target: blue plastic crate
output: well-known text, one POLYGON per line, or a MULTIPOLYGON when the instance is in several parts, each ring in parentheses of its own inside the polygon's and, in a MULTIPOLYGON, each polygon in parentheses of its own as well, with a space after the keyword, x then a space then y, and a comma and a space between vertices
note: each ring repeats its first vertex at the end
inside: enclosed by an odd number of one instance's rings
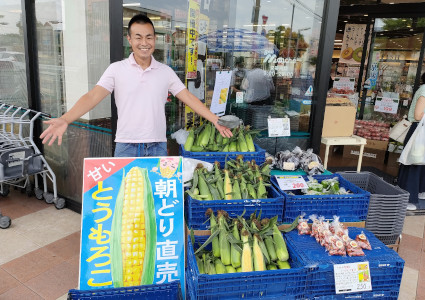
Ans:
POLYGON ((181 156, 200 160, 205 161, 210 163, 214 163, 216 161, 220 162, 221 167, 225 167, 224 166, 225 161, 230 160, 234 160, 239 155, 243 155, 244 162, 245 161, 255 160, 258 165, 264 163, 265 159, 265 150, 259 147, 258 145, 254 144, 256 152, 196 152, 186 151, 182 145, 180 145, 180 152, 181 156))
POLYGON ((182 295, 180 285, 180 281, 175 281, 170 283, 137 286, 121 288, 100 289, 86 290, 82 291, 74 289, 69 290, 68 295, 68 299, 76 300, 81 299, 99 300, 104 299, 121 299, 125 300, 132 299, 160 300, 167 299, 182 299, 182 295))
POLYGON ((209 226, 208 217, 204 215, 208 208, 211 208, 215 213, 219 210, 225 210, 231 218, 235 218, 237 215, 241 215, 244 210, 246 209, 245 216, 248 216, 252 213, 257 212, 257 215, 261 210, 261 217, 271 218, 277 215, 278 217, 278 222, 281 222, 284 204, 284 197, 272 186, 267 187, 269 199, 250 199, 228 200, 223 200, 203 201, 194 199, 188 195, 186 196, 185 213, 186 213, 187 225, 189 229, 191 228, 195 230, 203 230, 208 229, 209 226))
MULTIPOLYGON (((370 193, 365 191, 348 181, 338 174, 331 175, 318 175, 312 176, 320 182, 323 180, 338 177, 340 186, 352 192, 351 194, 341 195, 303 195, 300 190, 290 191, 296 195, 292 195, 284 191, 280 190, 276 179, 273 175, 270 180, 284 196, 285 203, 283 219, 283 223, 292 223, 301 213, 305 213, 307 217, 314 213, 319 216, 323 216, 327 219, 333 219, 334 214, 340 217, 340 221, 347 222, 354 222, 365 221, 367 217, 370 193)), ((302 177, 307 181, 307 176, 302 177)))
POLYGON ((315 297, 314 300, 336 300, 357 299, 369 299, 390 300, 396 300, 398 299, 398 295, 399 293, 395 291, 381 291, 377 292, 368 292, 358 293, 348 294, 330 295, 315 297))
MULTIPOLYGON (((199 300, 211 299, 245 299, 256 298, 279 299, 306 299, 304 295, 307 271, 307 269, 295 261, 290 260, 291 269, 281 270, 274 270, 238 273, 212 275, 200 274, 197 266, 193 247, 189 238, 187 250, 187 267, 186 271, 187 293, 187 298, 199 300)), ((209 236, 195 236, 195 243, 203 243, 209 236)), ((288 246, 288 252, 292 258, 293 249, 288 246)))
POLYGON ((298 235, 297 231, 288 232, 285 236, 288 244, 294 251, 297 255, 292 258, 307 266, 309 268, 306 285, 306 294, 310 299, 318 296, 335 295, 334 269, 332 265, 368 261, 369 265, 372 283, 372 292, 391 292, 398 294, 403 272, 404 264, 404 260, 393 250, 389 248, 380 241, 369 231, 363 228, 349 227, 349 236, 353 239, 363 231, 369 240, 373 250, 364 250, 365 256, 356 257, 342 256, 331 256, 325 251, 325 247, 321 246, 313 237, 305 235, 298 235))

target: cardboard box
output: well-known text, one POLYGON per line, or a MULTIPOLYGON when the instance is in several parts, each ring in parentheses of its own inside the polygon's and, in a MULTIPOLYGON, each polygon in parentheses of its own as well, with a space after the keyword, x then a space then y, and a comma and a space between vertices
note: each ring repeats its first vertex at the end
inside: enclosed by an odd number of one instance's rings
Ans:
POLYGON ((388 141, 383 141, 373 140, 367 139, 367 144, 364 146, 371 149, 384 150, 386 151, 388 147, 388 141))
POLYGON ((356 109, 351 103, 348 99, 344 99, 347 101, 346 105, 326 105, 323 124, 322 133, 322 137, 334 137, 349 136, 353 135, 354 125, 355 125, 356 109))
MULTIPOLYGON (((384 163, 386 150, 381 150, 369 148, 364 147, 363 156, 362 162, 380 163, 384 163)), ((343 155, 343 157, 358 160, 360 150, 360 146, 344 146, 343 155)))

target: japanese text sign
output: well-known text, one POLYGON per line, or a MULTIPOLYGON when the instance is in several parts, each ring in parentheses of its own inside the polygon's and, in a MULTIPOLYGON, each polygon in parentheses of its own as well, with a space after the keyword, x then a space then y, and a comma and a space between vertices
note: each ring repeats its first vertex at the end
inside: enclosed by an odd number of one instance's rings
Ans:
POLYGON ((194 0, 189 0, 189 8, 187 26, 187 31, 186 35, 187 37, 186 66, 186 79, 196 79, 197 75, 197 70, 198 48, 198 40, 199 32, 198 34, 199 25, 200 5, 198 1, 194 0))
POLYGON ((179 280, 184 289, 184 225, 183 204, 182 161, 180 157, 153 157, 151 158, 85 158, 84 165, 82 219, 80 261, 79 290, 85 290, 98 288, 102 289, 164 283, 179 280))
POLYGON ((375 102, 374 111, 379 112, 389 113, 393 114, 397 114, 397 112, 399 104, 399 99, 395 99, 386 97, 377 97, 375 102))
POLYGON ((344 33, 339 62, 341 63, 354 64, 360 64, 362 59, 363 50, 365 33, 367 24, 346 24, 344 33))
POLYGON ((334 273, 336 294, 351 293, 356 292, 371 291, 372 289, 370 272, 369 265, 369 261, 354 263, 342 264, 338 264, 334 265, 334 273))
POLYGON ((293 190, 304 189, 308 188, 307 184, 302 176, 279 175, 275 175, 278 184, 280 189, 285 191, 288 190, 293 190))

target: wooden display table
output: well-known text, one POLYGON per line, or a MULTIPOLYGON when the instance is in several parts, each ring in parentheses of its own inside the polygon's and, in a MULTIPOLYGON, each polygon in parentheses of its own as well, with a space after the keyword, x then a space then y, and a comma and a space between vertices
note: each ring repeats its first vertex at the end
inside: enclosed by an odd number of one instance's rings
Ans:
POLYGON ((367 142, 366 139, 355 135, 350 136, 352 137, 322 137, 320 142, 327 146, 326 147, 324 159, 324 168, 327 169, 327 165, 329 152, 329 147, 335 145, 359 145, 360 149, 357 167, 357 172, 360 172, 362 161, 364 146, 367 142))

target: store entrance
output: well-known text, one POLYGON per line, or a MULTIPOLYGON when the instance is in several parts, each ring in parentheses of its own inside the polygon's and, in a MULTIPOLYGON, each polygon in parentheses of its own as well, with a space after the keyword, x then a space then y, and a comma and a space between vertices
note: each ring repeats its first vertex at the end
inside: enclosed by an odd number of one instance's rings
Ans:
MULTIPOLYGON (((333 80, 333 85, 328 96, 341 95, 348 98, 357 104, 357 112, 354 130, 354 134, 367 139, 367 144, 364 151, 362 166, 376 169, 396 179, 399 166, 397 161, 403 148, 403 144, 389 138, 389 132, 392 126, 408 114, 413 95, 419 86, 420 76, 423 71, 423 38, 425 26, 425 18, 415 17, 380 18, 364 15, 360 17, 340 15, 336 35, 331 76, 333 80), (355 48, 350 43, 350 39, 361 39, 364 46, 355 48), (344 80, 353 82, 351 87, 344 90, 341 84, 344 80)), ((329 169, 335 168, 356 166, 359 153, 355 146, 342 146, 332 150, 334 160, 330 158, 329 169)))

